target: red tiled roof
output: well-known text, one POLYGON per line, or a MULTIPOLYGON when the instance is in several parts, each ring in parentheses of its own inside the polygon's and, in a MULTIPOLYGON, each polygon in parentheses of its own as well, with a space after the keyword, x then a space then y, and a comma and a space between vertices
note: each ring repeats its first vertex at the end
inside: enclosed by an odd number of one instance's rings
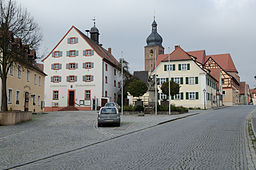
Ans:
POLYGON ((157 61, 156 65, 157 67, 160 63, 160 62, 164 61, 168 61, 168 55, 170 55, 170 60, 173 61, 188 60, 192 60, 191 56, 186 52, 179 46, 176 46, 174 51, 170 54, 162 54, 157 57, 157 61))
POLYGON ((205 62, 209 57, 212 57, 225 71, 230 72, 234 72, 238 73, 238 72, 235 66, 231 56, 230 54, 220 54, 216 55, 210 55, 206 56, 205 62))
MULTIPOLYGON (((218 82, 221 80, 220 79, 221 70, 217 68, 211 68, 210 71, 210 75, 216 79, 217 81, 218 82)), ((217 89, 219 89, 219 83, 218 83, 217 84, 217 89)))
POLYGON ((256 94, 256 88, 254 89, 250 89, 250 94, 256 94))
POLYGON ((240 82, 240 94, 245 94, 245 84, 246 86, 245 82, 240 82))
POLYGON ((193 56, 196 57, 198 62, 202 64, 204 63, 205 50, 200 50, 196 51, 191 51, 187 52, 188 54, 193 56))

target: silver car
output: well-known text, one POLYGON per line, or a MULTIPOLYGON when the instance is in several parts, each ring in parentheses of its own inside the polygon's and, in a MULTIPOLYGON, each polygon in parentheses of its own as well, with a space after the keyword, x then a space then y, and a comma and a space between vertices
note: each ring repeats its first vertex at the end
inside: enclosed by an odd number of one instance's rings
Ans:
POLYGON ((98 127, 102 126, 104 124, 117 124, 115 125, 120 126, 120 113, 119 113, 117 108, 115 107, 102 107, 99 112, 98 117, 98 127))

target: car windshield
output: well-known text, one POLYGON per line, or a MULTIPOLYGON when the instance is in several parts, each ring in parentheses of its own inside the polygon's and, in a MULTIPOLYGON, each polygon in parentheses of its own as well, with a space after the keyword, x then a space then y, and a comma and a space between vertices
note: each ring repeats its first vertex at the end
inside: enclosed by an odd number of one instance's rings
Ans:
POLYGON ((105 106, 108 107, 114 107, 116 105, 113 103, 106 103, 105 106))
POLYGON ((101 113, 102 114, 116 114, 117 113, 115 108, 102 108, 101 113))

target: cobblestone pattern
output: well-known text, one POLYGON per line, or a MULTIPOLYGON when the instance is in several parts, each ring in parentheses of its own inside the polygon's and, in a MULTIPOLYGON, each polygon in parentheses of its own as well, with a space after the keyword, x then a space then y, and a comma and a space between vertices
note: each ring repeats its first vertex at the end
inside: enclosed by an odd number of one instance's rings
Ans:
POLYGON ((135 133, 92 146, 88 148, 78 151, 49 159, 25 166, 19 169, 107 169, 205 169, 247 169, 247 163, 245 155, 244 128, 244 123, 246 115, 254 109, 254 107, 248 106, 236 106, 210 112, 179 120, 135 133))
MULTIPOLYGON (((152 115, 147 115, 144 117, 139 117, 134 115, 122 116, 121 127, 106 127, 98 128, 96 119, 97 117, 97 112, 52 112, 48 114, 38 115, 33 115, 33 121, 28 122, 16 125, 17 126, 0 126, 0 169, 9 167, 35 160, 56 154, 82 147, 90 144, 108 139, 120 135, 150 126, 151 126, 163 121, 179 117, 185 115, 180 115, 176 116, 172 115, 160 115, 156 116, 152 115)), ((188 114, 194 113, 192 112, 188 114)))

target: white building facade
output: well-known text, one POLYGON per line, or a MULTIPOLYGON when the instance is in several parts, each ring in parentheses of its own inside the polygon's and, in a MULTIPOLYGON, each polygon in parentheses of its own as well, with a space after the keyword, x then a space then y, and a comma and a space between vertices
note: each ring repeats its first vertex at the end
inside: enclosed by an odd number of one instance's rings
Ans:
POLYGON ((66 34, 45 59, 43 60, 44 64, 44 72, 48 75, 45 80, 45 111, 51 111, 64 110, 70 108, 78 110, 97 110, 98 107, 103 105, 109 101, 117 102, 120 91, 120 87, 121 75, 119 69, 118 70, 119 63, 111 54, 111 48, 107 51, 98 44, 99 33, 97 28, 95 26, 90 30, 91 38, 88 37, 75 27, 73 25, 66 34))
POLYGON ((171 104, 178 106, 182 106, 190 108, 198 108, 205 109, 215 107, 217 107, 217 99, 216 95, 217 89, 217 80, 213 77, 195 61, 195 58, 184 51, 180 46, 176 46, 174 51, 170 54, 166 54, 158 56, 156 69, 151 74, 157 76, 158 88, 158 101, 159 103, 164 100, 169 100, 167 95, 163 94, 161 91, 161 85, 169 80, 169 78, 180 85, 180 89, 179 94, 171 97, 171 104), (168 55, 169 55, 170 61, 169 63, 168 55))

